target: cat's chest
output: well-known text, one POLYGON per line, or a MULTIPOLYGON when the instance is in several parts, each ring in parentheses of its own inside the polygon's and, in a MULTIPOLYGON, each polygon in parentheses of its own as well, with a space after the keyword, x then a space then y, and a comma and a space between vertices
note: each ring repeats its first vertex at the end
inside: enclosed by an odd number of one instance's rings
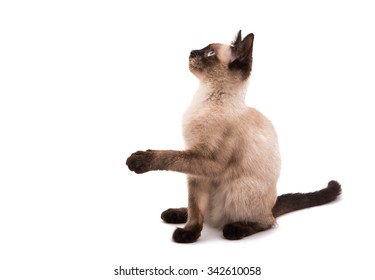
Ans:
POLYGON ((221 143, 225 142, 226 135, 228 135, 228 130, 232 131, 238 118, 238 114, 242 114, 242 105, 236 106, 236 101, 229 102, 229 100, 216 101, 208 99, 209 93, 205 87, 201 86, 196 92, 190 105, 184 113, 182 121, 183 134, 186 146, 186 148, 191 148, 195 146, 199 146, 211 149, 212 148, 216 148, 221 143), (234 110, 237 106, 239 109, 234 110))
POLYGON ((183 134, 186 146, 188 148, 199 145, 200 146, 216 146, 216 143, 221 139, 219 139, 228 125, 228 121, 220 114, 207 110, 203 109, 201 110, 197 110, 187 111, 184 116, 182 124, 183 128, 183 134))

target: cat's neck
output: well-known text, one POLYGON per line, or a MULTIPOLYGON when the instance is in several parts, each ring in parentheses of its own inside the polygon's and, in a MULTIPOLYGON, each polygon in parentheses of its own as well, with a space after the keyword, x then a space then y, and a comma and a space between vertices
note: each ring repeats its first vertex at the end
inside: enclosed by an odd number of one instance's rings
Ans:
POLYGON ((246 108, 245 99, 246 94, 247 90, 247 82, 233 84, 225 82, 217 82, 213 83, 205 82, 200 81, 199 87, 196 93, 194 102, 201 106, 205 106, 214 107, 221 110, 226 111, 228 110, 233 111, 241 111, 246 108))

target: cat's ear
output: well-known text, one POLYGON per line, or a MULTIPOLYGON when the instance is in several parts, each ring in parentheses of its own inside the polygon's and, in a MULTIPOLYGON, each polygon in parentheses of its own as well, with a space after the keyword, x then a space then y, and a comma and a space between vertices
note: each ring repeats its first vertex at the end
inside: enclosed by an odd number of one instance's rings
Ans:
POLYGON ((252 33, 246 36, 242 41, 237 39, 241 36, 240 31, 232 47, 232 57, 231 61, 229 65, 229 69, 236 71, 240 71, 243 79, 246 79, 250 74, 252 67, 252 56, 254 36, 252 33))
POLYGON ((241 31, 240 29, 234 38, 231 44, 232 48, 233 47, 237 45, 242 41, 241 31))

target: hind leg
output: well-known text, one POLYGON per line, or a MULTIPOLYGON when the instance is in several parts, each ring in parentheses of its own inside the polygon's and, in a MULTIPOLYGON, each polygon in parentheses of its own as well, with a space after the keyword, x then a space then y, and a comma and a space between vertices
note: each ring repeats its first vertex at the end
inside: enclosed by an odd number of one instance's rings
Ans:
POLYGON ((239 240, 245 237, 259 232, 264 231, 272 227, 272 225, 263 225, 259 223, 253 222, 233 222, 235 223, 230 223, 224 226, 223 230, 223 234, 226 239, 231 240, 239 240))
POLYGON ((170 208, 161 213, 161 218, 162 220, 167 223, 177 224, 182 223, 186 223, 187 221, 188 216, 188 212, 187 208, 170 208))

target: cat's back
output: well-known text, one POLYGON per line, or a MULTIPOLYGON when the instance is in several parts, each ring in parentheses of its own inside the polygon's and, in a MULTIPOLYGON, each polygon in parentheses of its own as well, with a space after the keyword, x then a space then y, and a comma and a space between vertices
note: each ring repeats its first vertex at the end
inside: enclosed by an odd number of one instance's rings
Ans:
POLYGON ((249 126, 254 127, 258 129, 261 129, 274 130, 273 126, 270 120, 262 113, 258 110, 252 107, 247 107, 246 109, 241 116, 242 121, 248 125, 249 126))
POLYGON ((271 153, 278 153, 279 151, 277 134, 272 123, 268 118, 255 108, 248 107, 240 119, 241 124, 237 132, 243 137, 248 140, 248 144, 257 144, 261 148, 263 153, 267 153, 268 151, 271 153))
POLYGON ((257 170, 260 176, 267 176, 271 178, 277 179, 279 175, 281 163, 278 140, 277 134, 271 121, 257 109, 248 107, 241 118, 241 125, 239 128, 237 137, 243 138, 243 145, 242 152, 246 161, 252 167, 257 166, 261 167, 257 170))

